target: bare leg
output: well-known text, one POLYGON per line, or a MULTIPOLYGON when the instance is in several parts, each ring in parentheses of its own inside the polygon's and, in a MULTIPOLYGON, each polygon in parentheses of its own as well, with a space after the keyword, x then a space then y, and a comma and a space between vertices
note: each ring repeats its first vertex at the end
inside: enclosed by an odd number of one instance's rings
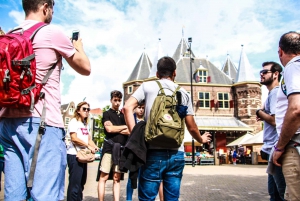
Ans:
POLYGON ((113 193, 114 201, 119 201, 120 199, 120 183, 121 173, 118 173, 114 172, 113 177, 113 193))
POLYGON ((164 201, 163 190, 163 180, 160 184, 159 191, 159 197, 160 201, 164 201))
POLYGON ((98 182, 98 195, 99 201, 104 201, 105 189, 106 182, 108 179, 109 174, 107 173, 105 173, 101 172, 99 181, 98 182))

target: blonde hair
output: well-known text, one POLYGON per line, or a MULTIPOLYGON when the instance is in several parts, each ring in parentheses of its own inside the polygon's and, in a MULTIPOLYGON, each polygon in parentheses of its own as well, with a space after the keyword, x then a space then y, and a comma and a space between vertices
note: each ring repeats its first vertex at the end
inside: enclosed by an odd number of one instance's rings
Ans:
MULTIPOLYGON (((84 101, 85 102, 80 102, 77 106, 74 113, 73 118, 76 118, 77 121, 80 117, 81 119, 81 117, 78 112, 78 110, 79 112, 82 106, 87 104, 90 108, 90 104, 84 101)), ((89 120, 88 117, 86 122, 87 124, 89 120)))

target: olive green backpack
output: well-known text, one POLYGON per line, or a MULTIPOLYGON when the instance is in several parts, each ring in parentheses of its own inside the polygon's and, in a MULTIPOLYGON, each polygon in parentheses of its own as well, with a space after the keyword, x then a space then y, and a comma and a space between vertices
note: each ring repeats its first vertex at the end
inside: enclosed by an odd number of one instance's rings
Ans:
POLYGON ((185 118, 180 118, 176 110, 177 101, 176 96, 176 92, 180 89, 179 85, 174 92, 168 88, 164 88, 173 92, 173 95, 166 95, 162 86, 160 82, 156 81, 160 89, 156 98, 155 99, 150 112, 150 115, 146 123, 145 138, 146 142, 153 146, 167 148, 177 148, 181 146, 184 136, 185 118))

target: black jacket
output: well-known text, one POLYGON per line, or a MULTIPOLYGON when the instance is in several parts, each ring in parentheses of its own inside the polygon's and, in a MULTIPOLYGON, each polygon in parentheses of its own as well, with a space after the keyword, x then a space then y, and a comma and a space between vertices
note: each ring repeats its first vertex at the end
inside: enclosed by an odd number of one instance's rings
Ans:
POLYGON ((129 177, 131 180, 132 187, 133 189, 137 188, 137 179, 139 168, 146 163, 147 146, 145 140, 145 128, 146 124, 144 121, 140 121, 140 122, 136 124, 132 131, 126 144, 125 144, 123 153, 121 157, 122 165, 120 165, 120 170, 125 171, 130 170, 129 177))

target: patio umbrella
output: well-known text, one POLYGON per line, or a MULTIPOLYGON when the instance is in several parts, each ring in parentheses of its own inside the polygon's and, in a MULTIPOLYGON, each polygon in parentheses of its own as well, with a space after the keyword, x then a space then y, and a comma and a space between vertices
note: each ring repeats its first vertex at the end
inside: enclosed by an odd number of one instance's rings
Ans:
POLYGON ((230 143, 226 145, 227 147, 230 146, 236 146, 242 144, 240 145, 244 145, 244 142, 251 138, 252 136, 253 138, 253 135, 249 133, 246 133, 246 134, 237 139, 230 143))
POLYGON ((260 131, 260 132, 256 134, 252 137, 244 142, 243 141, 243 145, 249 145, 247 146, 256 145, 262 145, 263 143, 263 131, 260 131))

